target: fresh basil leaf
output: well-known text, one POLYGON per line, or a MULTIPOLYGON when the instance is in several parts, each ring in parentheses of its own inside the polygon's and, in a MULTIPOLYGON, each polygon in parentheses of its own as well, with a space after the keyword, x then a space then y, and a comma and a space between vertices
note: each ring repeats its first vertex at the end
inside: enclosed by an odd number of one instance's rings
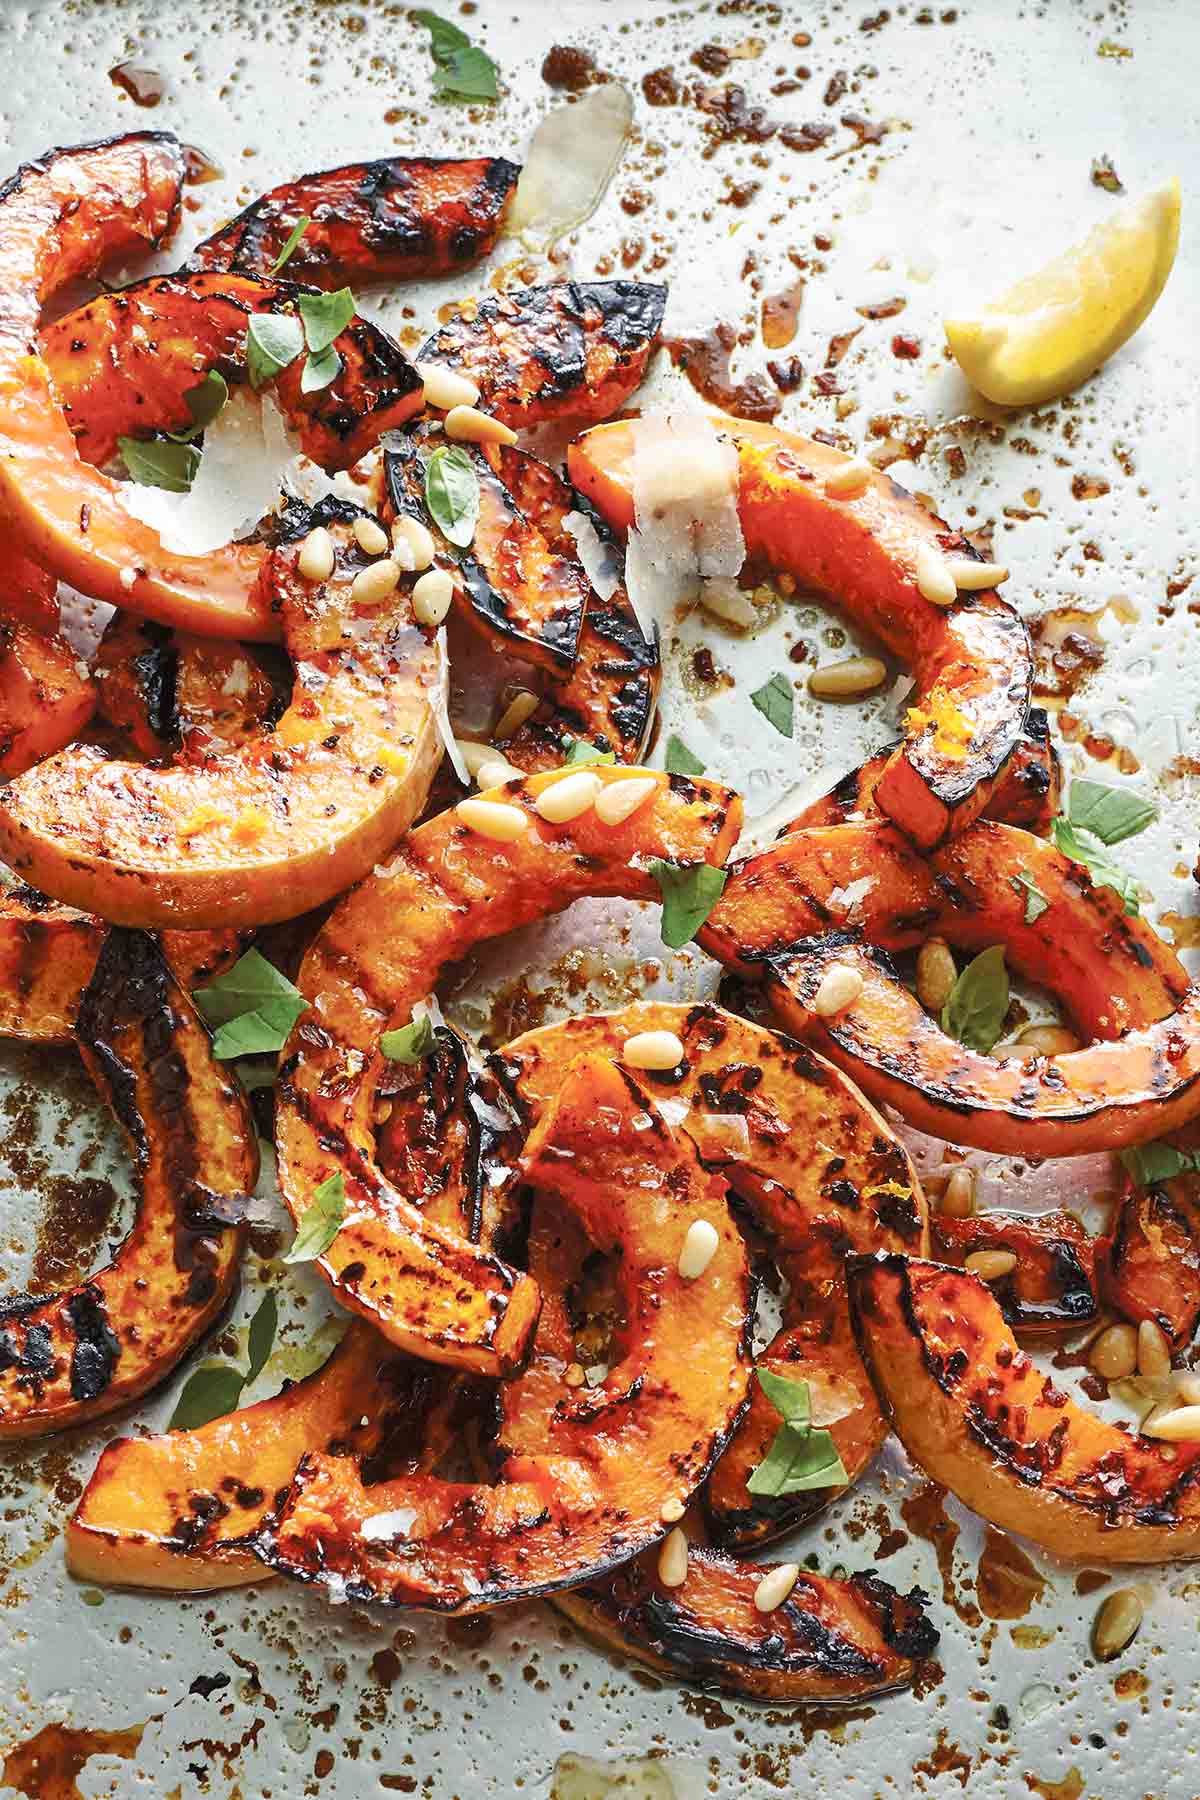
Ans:
POLYGON ((212 1049, 215 1056, 222 1060, 271 1053, 281 1049, 296 1021, 306 1009, 306 1002, 295 986, 256 950, 251 948, 226 973, 192 995, 207 1024, 216 1028, 212 1049))
POLYGON ((425 499, 429 512, 443 534, 451 543, 464 548, 472 542, 479 512, 479 483, 472 461, 464 449, 439 445, 430 456, 425 468, 425 499))
POLYGON ((756 1368, 755 1374, 766 1397, 785 1423, 795 1429, 805 1431, 811 1429, 811 1402, 808 1382, 781 1376, 765 1368, 756 1368))
POLYGON ((304 329, 300 319, 292 314, 264 314, 251 314, 247 327, 246 362, 251 386, 257 390, 273 379, 303 352, 305 345, 304 329))
POLYGON ((1153 1142, 1124 1149, 1120 1152, 1120 1161, 1138 1186, 1148 1187, 1186 1172, 1200 1172, 1200 1155, 1181 1151, 1165 1142, 1153 1142))
POLYGON ((1072 826, 1089 832, 1108 847, 1140 833, 1157 819, 1157 810, 1149 801, 1128 790, 1076 777, 1071 783, 1065 815, 1072 826))
POLYGON ((471 43, 468 36, 459 26, 428 9, 415 9, 410 15, 413 22, 427 29, 431 40, 431 51, 436 61, 442 59, 456 50, 466 47, 471 43))
POLYGON ((1010 878, 1011 886, 1019 893, 1024 892, 1025 896, 1024 923, 1029 924, 1035 923, 1049 908, 1049 902, 1027 871, 1022 870, 1010 878))
POLYGON ((985 1054, 990 1052, 1000 1037, 1010 998, 1009 982, 1002 945, 994 945, 977 955, 959 974, 943 1008, 940 1021, 943 1030, 969 1048, 985 1054))
POLYGON ((306 357, 301 376, 301 393, 319 392, 331 385, 341 371, 342 359, 336 349, 328 348, 318 353, 311 353, 306 357))
POLYGON ((384 1056, 390 1060, 406 1064, 415 1064, 428 1055, 434 1047, 435 1035, 433 1024, 427 1014, 412 1020, 409 1025, 382 1033, 380 1047, 384 1056))
POLYGON ((268 1290, 264 1295, 251 1321, 248 1333, 247 1351, 249 1366, 245 1379, 247 1384, 253 1383, 264 1368, 271 1354, 278 1327, 278 1308, 274 1291, 268 1290))
POLYGON ((314 1260, 324 1254, 336 1237, 343 1222, 345 1210, 345 1186, 343 1174, 339 1170, 321 1183, 314 1191, 311 1204, 302 1215, 291 1248, 281 1259, 284 1263, 295 1264, 314 1260))
POLYGON ((194 1430, 237 1409, 244 1384, 242 1373, 234 1366, 210 1364, 196 1369, 183 1387, 169 1422, 169 1430, 194 1430))
POLYGON ((677 949, 690 942, 713 910, 725 887, 728 872, 707 864, 678 865, 659 858, 649 863, 649 871, 659 886, 662 896, 661 936, 668 947, 677 949))
POLYGON ((301 296, 297 303, 308 350, 315 356, 328 349, 353 318, 356 310, 355 296, 347 286, 335 291, 301 296))
POLYGON ((1053 820, 1053 832, 1056 845, 1069 858, 1085 867, 1096 885, 1112 888, 1122 899, 1125 913, 1130 916, 1139 916, 1140 902, 1137 882, 1107 857, 1099 840, 1085 840, 1065 817, 1060 815, 1053 820))
POLYGON ((189 491, 199 466, 200 452, 190 444, 167 438, 142 440, 119 435, 117 443, 130 477, 139 484, 181 493, 189 491))
POLYGON ((459 27, 429 10, 421 9, 412 14, 414 21, 429 30, 435 68, 433 80, 436 94, 452 97, 493 100, 497 98, 496 69, 490 57, 475 45, 459 27))
POLYGON ((276 1064, 273 1059, 263 1060, 247 1059, 236 1064, 235 1072, 245 1091, 249 1094, 274 1087, 277 1073, 276 1064))
POLYGON ((209 370, 200 383, 185 391, 183 397, 193 422, 190 432, 173 434, 178 441, 187 442, 213 422, 227 402, 229 392, 227 383, 218 370, 209 370))
POLYGON ((564 740, 567 746, 567 753, 564 760, 566 764, 615 764, 616 758, 612 750, 602 750, 590 741, 573 737, 569 737, 564 740))
POLYGON ((820 1488, 847 1485, 849 1478, 830 1433, 824 1430, 799 1431, 784 1424, 776 1434, 766 1455, 746 1480, 746 1487, 751 1493, 777 1496, 820 1488))
POLYGON ((794 691, 789 677, 778 671, 766 684, 751 695, 751 701, 754 706, 780 734, 790 739, 793 735, 794 721, 794 691))
POLYGON ((299 220, 290 233, 277 257, 268 270, 269 276, 275 276, 291 258, 312 222, 311 216, 305 216, 299 220))
POLYGON ((677 735, 671 734, 668 739, 665 760, 665 767, 669 773, 690 777, 702 776, 705 771, 705 764, 692 753, 677 735))

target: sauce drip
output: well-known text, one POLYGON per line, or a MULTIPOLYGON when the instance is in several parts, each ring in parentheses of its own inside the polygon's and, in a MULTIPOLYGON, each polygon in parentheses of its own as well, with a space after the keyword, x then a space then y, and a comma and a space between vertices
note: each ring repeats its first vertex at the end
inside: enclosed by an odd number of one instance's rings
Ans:
POLYGON ((760 376, 751 376, 739 382, 734 381, 731 371, 731 360, 738 341, 736 329, 727 322, 720 322, 704 336, 667 339, 663 342, 674 365, 686 375, 693 388, 711 403, 741 418, 768 422, 774 419, 783 403, 760 376))
POLYGON ((942 1583, 944 1603, 953 1608, 963 1622, 971 1626, 978 1626, 982 1621, 978 1608, 960 1599, 954 1572, 954 1552, 960 1527, 945 1513, 944 1505, 947 1491, 938 1484, 930 1482, 924 1485, 901 1504, 901 1514, 912 1535, 930 1543, 934 1547, 942 1583))
POLYGON ((186 184, 194 186, 207 184, 223 178, 224 170, 208 153, 196 146, 185 143, 182 147, 183 152, 186 184))
POLYGON ((805 281, 799 280, 780 293, 763 299, 761 312, 763 341, 768 349, 783 349, 792 342, 796 333, 799 313, 805 289, 805 281))
POLYGON ((0 1782, 32 1800, 83 1800, 75 1778, 89 1759, 100 1754, 129 1759, 136 1755, 145 1729, 144 1724, 113 1731, 76 1729, 60 1724, 49 1724, 27 1741, 14 1747, 7 1755, 0 1771, 0 1782))
POLYGON ((1013 1541, 998 1531, 988 1528, 977 1572, 976 1591, 981 1609, 989 1618, 1011 1620, 1023 1618, 1041 1598, 1045 1590, 1045 1580, 1036 1566, 1013 1541))
POLYGON ((158 71, 125 60, 109 69, 109 78, 114 85, 129 95, 136 105, 147 109, 156 107, 162 99, 165 89, 165 78, 158 71))

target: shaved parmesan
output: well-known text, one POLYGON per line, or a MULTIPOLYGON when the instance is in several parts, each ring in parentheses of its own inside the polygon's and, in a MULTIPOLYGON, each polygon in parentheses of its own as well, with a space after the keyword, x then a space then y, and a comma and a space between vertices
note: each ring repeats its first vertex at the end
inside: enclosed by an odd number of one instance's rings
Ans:
POLYGON ((458 778, 466 786, 471 786, 471 777, 451 727, 449 715, 449 692, 450 670, 445 625, 438 629, 435 641, 438 660, 436 680, 430 690, 428 698, 446 752, 458 778))
POLYGON ((368 1541, 386 1541, 407 1538, 417 1516, 416 1509, 403 1507, 390 1511, 367 1516, 362 1521, 360 1529, 361 1536, 368 1541))
POLYGON ((578 100, 554 109, 538 125, 526 154, 508 222, 508 233, 521 235, 531 249, 546 249, 568 232, 585 222, 601 203, 621 156, 633 119, 633 97, 620 82, 612 81, 595 87, 578 100))
POLYGON ((191 490, 180 494, 127 481, 120 488, 120 499, 129 513, 157 531, 165 551, 199 557, 250 534, 264 516, 278 506, 283 471, 277 440, 268 444, 265 407, 249 389, 233 388, 224 407, 205 431, 203 451, 191 490))
POLYGON ((634 609, 646 635, 675 608, 698 599, 703 580, 736 577, 745 561, 745 543, 737 511, 738 457, 735 445, 706 412, 686 410, 644 416, 633 423, 632 490, 636 523, 629 533, 626 554, 626 584, 634 609))
POLYGON ((581 564, 595 594, 603 601, 609 600, 619 584, 620 578, 619 556, 614 546, 601 538, 592 520, 582 511, 572 511, 563 516, 563 524, 574 540, 581 564))

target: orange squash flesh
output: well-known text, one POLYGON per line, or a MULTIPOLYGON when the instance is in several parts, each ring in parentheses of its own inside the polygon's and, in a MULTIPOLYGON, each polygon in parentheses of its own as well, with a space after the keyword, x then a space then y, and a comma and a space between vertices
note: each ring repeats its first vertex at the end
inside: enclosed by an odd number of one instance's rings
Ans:
MULTIPOLYGON (((565 825, 550 826, 536 815, 535 800, 555 776, 535 776, 492 791, 485 797, 523 810, 528 829, 511 844, 484 838, 451 809, 409 833, 391 860, 338 905, 304 959, 298 983, 311 1005, 283 1052, 277 1089, 276 1129, 282 1191, 293 1218, 300 1221, 318 1185, 337 1170, 343 1174, 346 1192, 345 1221, 319 1266, 343 1304, 367 1317, 409 1353, 494 1375, 518 1366, 537 1317, 535 1284, 455 1234, 429 1222, 382 1177, 375 1158, 373 1108, 383 1064, 377 1041, 390 1024, 408 1024, 414 1003, 427 997, 445 966, 488 939, 562 910, 578 897, 613 894, 655 901, 660 892, 647 866, 655 857, 681 864, 722 863, 740 829, 741 800, 713 784, 648 773, 655 790, 627 822, 608 827, 592 811, 565 825)), ((599 768, 601 783, 629 777, 624 767, 599 768)))
POLYGON ((324 501, 270 554, 270 575, 295 667, 292 704, 273 730, 223 754, 156 766, 120 762, 79 744, 46 760, 0 792, 0 852, 33 885, 71 904, 91 908, 118 923, 183 930, 260 924, 291 917, 320 905, 371 869, 422 808, 442 750, 429 696, 439 678, 437 648, 415 624, 406 588, 372 605, 354 599, 353 580, 367 560, 354 543, 348 521, 357 509, 324 501), (316 522, 326 525, 341 546, 338 564, 329 582, 310 584, 296 567, 301 540, 316 522))
POLYGON ((1194 1176, 1184 1175, 1143 1189, 1126 1182, 1111 1232, 1101 1243, 1098 1264, 1105 1297, 1121 1314, 1134 1321, 1153 1320, 1178 1347, 1189 1344, 1200 1326, 1200 1213, 1194 1176))
POLYGON ((201 759, 226 747, 234 748, 264 731, 275 700, 274 685, 249 647, 227 641, 195 638, 128 615, 115 614, 103 634, 93 664, 98 690, 98 714, 117 748, 137 760, 166 761, 177 749, 184 757, 201 759))
POLYGON ((422 1475, 366 1486, 349 1458, 305 1457, 276 1524, 263 1533, 260 1553, 279 1571, 379 1603, 471 1612, 593 1578, 666 1534, 659 1510, 667 1494, 687 1502, 723 1445, 746 1396, 750 1284, 745 1251, 728 1211, 722 1180, 703 1170, 687 1137, 675 1136, 636 1081, 605 1058, 584 1056, 573 1063, 559 1092, 530 1133, 521 1162, 522 1176, 538 1195, 576 1218, 594 1246, 620 1258, 617 1279, 626 1320, 606 1378, 596 1387, 571 1390, 566 1384, 562 1323, 550 1307, 535 1339, 531 1365, 502 1388, 497 1487, 471 1486, 422 1475), (718 1242, 702 1279, 685 1279, 675 1268, 689 1227, 699 1220, 710 1224, 718 1242))
POLYGON ((940 1213, 932 1223, 933 1248, 942 1260, 959 1264, 977 1252, 1007 1252, 1017 1258, 1014 1270, 989 1282, 1005 1321, 1015 1332, 1028 1333, 1076 1332, 1098 1319, 1096 1244, 1075 1215, 1057 1210, 1031 1216, 1002 1210, 989 1210, 962 1219, 940 1213))
MULTIPOLYGON (((715 423, 738 447, 740 470, 738 507, 749 560, 760 561, 837 600, 855 620, 873 631, 888 649, 910 662, 917 681, 913 728, 877 780, 877 804, 918 844, 928 849, 967 827, 986 806, 1024 732, 1034 660, 1028 631, 1015 610, 991 591, 963 595, 947 610, 926 601, 916 584, 917 557, 922 549, 957 558, 973 558, 973 547, 881 472, 850 499, 827 495, 823 480, 847 462, 839 451, 770 426, 720 416, 715 423)), ((593 428, 570 447, 569 475, 615 529, 626 530, 634 521, 632 465, 635 437, 628 420, 593 428)))
POLYGON ((13 778, 74 739, 90 720, 96 704, 96 689, 70 645, 58 633, 48 634, 19 622, 0 622, 0 776, 13 778))
POLYGON ((236 1276, 243 1242, 235 1203, 252 1190, 257 1176, 256 1142, 243 1092, 211 1056, 207 1032, 148 937, 115 932, 107 938, 80 1006, 74 1032, 85 1063, 130 1142, 143 1190, 137 1221, 107 1268, 57 1295, 8 1297, 0 1306, 0 1440, 31 1436, 102 1417, 160 1382, 223 1309, 236 1276))
POLYGON ((925 1472, 993 1526, 1023 1535, 1062 1558, 1106 1563, 1151 1562, 1200 1556, 1200 1443, 1164 1445, 1136 1438, 1092 1414, 1058 1391, 1013 1339, 986 1284, 958 1269, 887 1254, 852 1259, 849 1272, 851 1303, 858 1339, 882 1402, 904 1447, 925 1472))

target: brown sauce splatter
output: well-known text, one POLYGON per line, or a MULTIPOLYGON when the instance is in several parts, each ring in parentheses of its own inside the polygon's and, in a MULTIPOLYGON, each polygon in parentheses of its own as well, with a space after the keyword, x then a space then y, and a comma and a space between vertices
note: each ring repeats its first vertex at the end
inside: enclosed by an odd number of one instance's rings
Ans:
POLYGON ((140 108, 154 108, 161 102, 165 89, 165 78, 159 71, 124 60, 113 67, 108 72, 111 83, 127 94, 140 108))
POLYGON ((1043 1596, 1046 1583, 1037 1567, 1012 1540, 1000 1532, 989 1528, 986 1533, 985 1545, 979 1561, 976 1583, 976 1592, 981 1609, 989 1618, 1011 1620, 1023 1618, 1043 1596))
POLYGON ((222 179, 225 172, 219 163, 206 152, 195 145, 184 144, 182 148, 184 160, 185 182, 189 185, 204 185, 222 179))
POLYGON ((963 1788, 967 1787, 972 1768, 972 1758, 956 1744, 950 1741, 945 1728, 939 1728, 935 1746, 929 1757, 913 1763, 913 1773, 928 1776, 931 1780, 943 1775, 950 1774, 956 1776, 963 1788))
POLYGON ((1185 948, 1192 949, 1200 947, 1200 915, 1182 915, 1174 911, 1167 911, 1161 915, 1160 923, 1171 931, 1175 949, 1185 948))
POLYGON ((34 1293, 53 1293, 84 1278, 90 1271, 98 1247, 116 1207, 116 1195, 110 1183, 102 1179, 61 1175, 47 1178, 43 1184, 46 1206, 38 1225, 36 1244, 31 1266, 29 1290, 34 1293))
POLYGON ((942 1582, 944 1603, 953 1608, 963 1622, 971 1626, 977 1626, 983 1621, 977 1607, 960 1599, 954 1569, 954 1553, 960 1527, 944 1512, 946 1490, 936 1483, 928 1482, 901 1504, 901 1514, 911 1534, 931 1544, 934 1548, 942 1582))
POLYGON ((764 297, 761 309, 761 331, 764 344, 769 349, 780 349, 789 345, 795 337, 800 309, 805 289, 805 283, 801 278, 778 294, 764 297))
POLYGON ((0 1780, 31 1800, 83 1800, 75 1779, 89 1758, 100 1754, 129 1759, 136 1755, 146 1724, 113 1731, 76 1729, 61 1724, 50 1724, 8 1753, 0 1771, 0 1780))
POLYGON ((684 373, 695 390, 711 403, 742 418, 769 422, 775 418, 782 404, 778 394, 757 374, 735 383, 731 371, 732 355, 738 344, 737 330, 727 322, 720 322, 704 336, 667 339, 664 343, 674 365, 684 373))
POLYGON ((588 51, 577 47, 554 45, 544 57, 541 72, 543 81, 552 88, 574 92, 580 92, 596 80, 597 72, 594 59, 588 51))
POLYGON ((855 309, 862 317, 873 321, 891 318, 903 311, 907 303, 903 296, 896 296, 886 300, 859 306, 855 309))
POLYGON ((1072 1767, 1061 1782, 1044 1781, 1030 1774, 1025 1774, 1024 1778, 1028 1788, 1044 1800, 1080 1800, 1084 1792, 1084 1781, 1077 1767, 1072 1767))

